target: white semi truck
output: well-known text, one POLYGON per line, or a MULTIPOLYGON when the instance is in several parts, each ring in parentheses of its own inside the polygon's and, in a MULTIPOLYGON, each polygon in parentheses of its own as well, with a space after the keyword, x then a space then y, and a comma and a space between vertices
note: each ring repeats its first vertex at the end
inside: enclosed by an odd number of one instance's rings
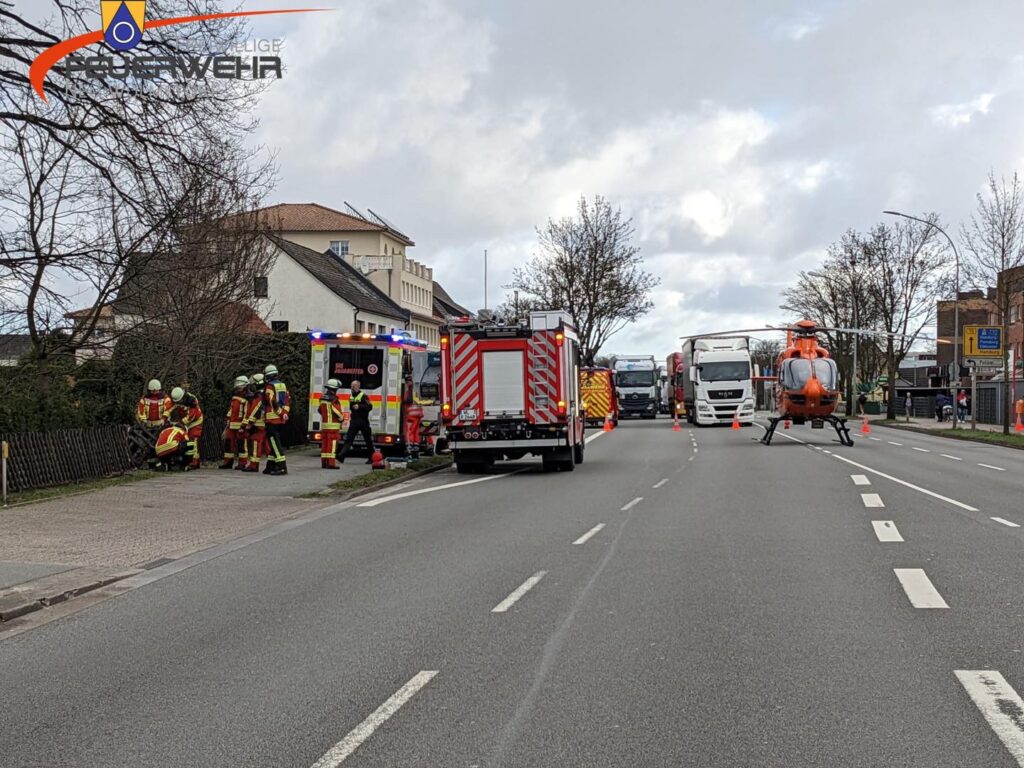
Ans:
POLYGON ((701 426, 732 422, 734 418, 745 424, 750 422, 755 414, 751 376, 751 362, 748 339, 744 337, 728 338, 696 337, 684 340, 682 351, 682 367, 684 402, 688 421, 701 426))
POLYGON ((658 410, 659 386, 657 366, 653 355, 637 355, 612 357, 611 366, 614 372, 615 384, 618 396, 620 417, 637 416, 651 419, 656 418, 658 410))

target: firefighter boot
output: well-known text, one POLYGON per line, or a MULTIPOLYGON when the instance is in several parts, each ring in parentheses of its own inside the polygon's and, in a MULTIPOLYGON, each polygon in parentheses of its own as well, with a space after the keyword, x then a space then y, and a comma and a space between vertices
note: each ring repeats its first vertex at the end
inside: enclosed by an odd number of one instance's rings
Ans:
POLYGON ((234 468, 234 463, 233 459, 225 459, 219 466, 218 464, 218 469, 225 470, 230 470, 234 468))

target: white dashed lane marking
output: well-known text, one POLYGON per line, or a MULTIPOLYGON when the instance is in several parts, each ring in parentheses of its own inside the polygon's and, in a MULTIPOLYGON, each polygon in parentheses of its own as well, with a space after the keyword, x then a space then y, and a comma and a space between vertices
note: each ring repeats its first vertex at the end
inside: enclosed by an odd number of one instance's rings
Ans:
POLYGON ((900 447, 904 446, 902 445, 904 444, 892 441, 888 441, 889 444, 892 445, 900 447))
POLYGON ((316 762, 311 768, 336 768, 420 690, 430 682, 438 673, 437 671, 421 671, 402 687, 316 762))
POLYGON ((998 471, 1006 471, 1004 468, 983 463, 979 463, 978 466, 998 471))
POLYGON ((657 483, 652 486, 653 490, 659 488, 669 482, 669 478, 664 478, 657 483))
POLYGON ((880 441, 880 438, 879 438, 871 436, 868 438, 873 441, 880 441))
POLYGON ((869 480, 866 475, 858 474, 854 474, 850 476, 854 484, 858 486, 867 486, 871 484, 869 480))
POLYGON ((932 608, 949 608, 930 580, 923 569, 913 568, 896 568, 894 572, 905 592, 913 607, 925 609, 932 608))
POLYGON ((932 452, 928 449, 926 449, 914 446, 912 449, 913 450, 921 452, 929 453, 932 452))
POLYGON ((958 461, 962 461, 962 458, 955 456, 944 454, 940 454, 942 457, 953 460, 958 461))
POLYGON ((606 526, 603 522, 596 525, 573 542, 573 545, 579 545, 583 544, 606 526))
POLYGON ((1021 725, 1020 714, 1024 709, 1024 701, 997 670, 955 670, 956 676, 985 719, 1012 756, 1020 766, 1024 766, 1024 730, 1021 725))
POLYGON ((520 599, 528 592, 546 575, 546 571, 539 571, 528 579, 496 606, 492 609, 492 613, 503 613, 507 611, 520 599))
POLYGON ((862 493, 861 496, 864 506, 868 508, 881 508, 885 506, 879 494, 873 493, 862 493))
POLYGON ((1020 525, 1011 521, 1004 519, 1000 517, 991 517, 990 519, 1007 527, 1016 528, 1020 527, 1020 525))
POLYGON ((620 511, 627 511, 636 505, 643 500, 643 497, 637 497, 632 500, 622 507, 620 511))
POLYGON ((880 542, 903 542, 904 540, 900 534, 893 521, 882 521, 876 520, 871 522, 876 536, 880 542))

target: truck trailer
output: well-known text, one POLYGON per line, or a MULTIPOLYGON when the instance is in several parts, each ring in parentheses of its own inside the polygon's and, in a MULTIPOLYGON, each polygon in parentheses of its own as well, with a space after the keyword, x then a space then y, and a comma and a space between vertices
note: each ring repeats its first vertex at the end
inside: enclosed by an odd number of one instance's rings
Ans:
POLYGON ((446 434, 458 473, 480 472, 500 459, 514 460, 527 455, 541 456, 545 470, 571 471, 584 459, 584 411, 581 400, 579 339, 567 312, 557 311, 531 311, 527 324, 462 318, 441 328, 441 405, 446 434))
POLYGON ((688 421, 699 426, 730 423, 735 419, 748 425, 755 415, 751 376, 751 362, 748 339, 744 337, 729 338, 707 337, 694 337, 684 341, 682 353, 683 398, 688 421))

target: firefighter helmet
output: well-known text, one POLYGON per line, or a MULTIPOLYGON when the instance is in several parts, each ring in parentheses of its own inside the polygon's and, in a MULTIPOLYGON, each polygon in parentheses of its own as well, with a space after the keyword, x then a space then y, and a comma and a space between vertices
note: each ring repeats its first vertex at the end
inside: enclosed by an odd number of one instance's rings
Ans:
POLYGON ((234 388, 238 389, 246 387, 249 383, 249 378, 243 375, 235 378, 234 384, 234 388))
POLYGON ((341 388, 341 384, 339 380, 331 378, 327 381, 325 385, 327 389, 334 390, 341 388))
POLYGON ((162 390, 162 385, 160 381, 156 379, 151 379, 147 385, 147 390, 152 393, 153 392, 157 392, 162 390))
POLYGON ((260 373, 255 373, 251 378, 250 383, 258 386, 264 384, 265 380, 264 374, 260 373))
POLYGON ((276 366, 272 364, 268 364, 264 369, 264 373, 266 377, 274 377, 278 375, 278 370, 276 366))
POLYGON ((172 402, 179 403, 184 399, 185 394, 185 390, 180 387, 176 387, 172 389, 170 397, 171 396, 172 402))

